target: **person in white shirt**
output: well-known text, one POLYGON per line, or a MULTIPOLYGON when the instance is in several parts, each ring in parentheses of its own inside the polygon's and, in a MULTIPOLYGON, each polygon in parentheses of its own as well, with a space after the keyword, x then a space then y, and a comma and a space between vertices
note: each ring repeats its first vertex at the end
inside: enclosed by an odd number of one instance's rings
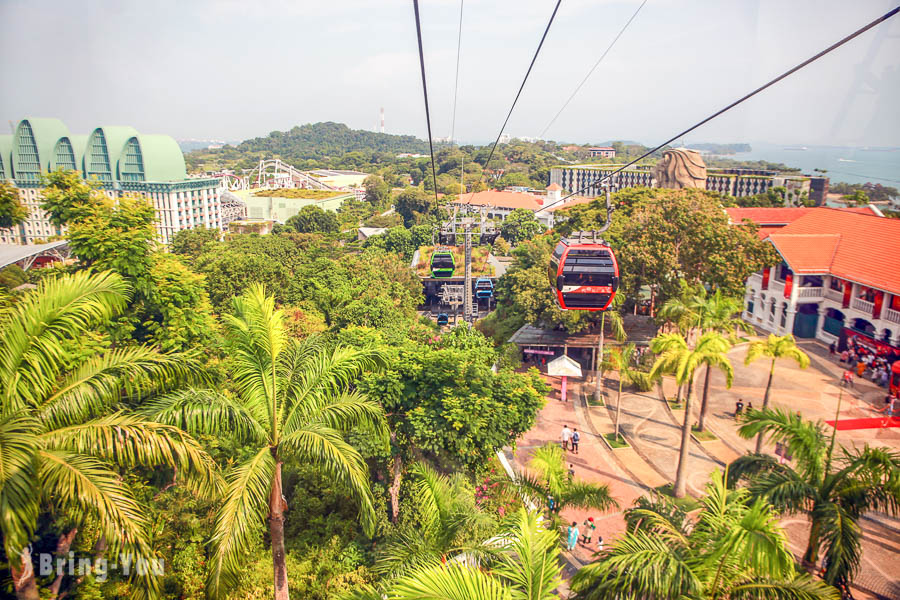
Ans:
POLYGON ((561 440, 563 450, 567 450, 568 448, 572 433, 567 424, 565 424, 563 430, 562 429, 561 440))

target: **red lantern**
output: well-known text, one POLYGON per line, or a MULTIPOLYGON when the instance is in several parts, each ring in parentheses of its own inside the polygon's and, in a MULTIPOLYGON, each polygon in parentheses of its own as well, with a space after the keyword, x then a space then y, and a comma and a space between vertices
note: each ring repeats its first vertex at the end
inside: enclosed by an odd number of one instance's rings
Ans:
POLYGON ((771 268, 767 267, 763 269, 762 282, 762 290, 767 290, 768 288, 770 273, 771 268))
POLYGON ((842 305, 843 308, 848 308, 850 305, 851 296, 852 292, 852 283, 849 281, 844 281, 844 287, 842 305))
POLYGON ((790 298, 791 294, 792 286, 792 274, 788 273, 785 277, 784 294, 784 298, 790 298))

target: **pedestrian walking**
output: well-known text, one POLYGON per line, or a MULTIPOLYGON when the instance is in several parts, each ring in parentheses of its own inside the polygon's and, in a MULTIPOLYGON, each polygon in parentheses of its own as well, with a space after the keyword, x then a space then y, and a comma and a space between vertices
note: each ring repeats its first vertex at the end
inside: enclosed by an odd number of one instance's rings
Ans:
POLYGON ((598 534, 597 545, 597 551, 598 553, 603 551, 604 543, 602 536, 598 534))
POLYGON ((737 419, 741 416, 744 406, 743 400, 739 398, 736 402, 735 409, 735 419, 737 419))
POLYGON ((574 479, 575 474, 575 470, 573 465, 571 462, 569 465, 568 472, 568 476, 570 480, 574 479))
POLYGON ((753 410, 753 407, 752 402, 748 402, 747 407, 747 411, 749 412, 753 410))
POLYGON ((579 530, 577 524, 574 520, 571 525, 568 529, 567 544, 567 549, 573 552, 577 545, 579 538, 579 530))
POLYGON ((570 440, 572 435, 572 431, 569 428, 567 424, 565 424, 561 434, 561 444, 564 451, 568 450, 570 440))
POLYGON ((552 514, 554 511, 555 505, 555 501, 552 495, 548 495, 548 511, 552 514))
POLYGON ((580 440, 580 435, 577 430, 577 427, 573 431, 571 438, 571 445, 573 453, 577 455, 578 453, 578 447, 580 440))
POLYGON ((843 363, 847 363, 849 359, 849 352, 845 349, 840 355, 840 362, 843 363))
POLYGON ((832 341, 829 347, 830 355, 835 355, 836 351, 836 343, 832 341))
POLYGON ((583 539, 583 543, 587 546, 591 543, 594 532, 596 528, 593 517, 589 517, 583 524, 584 528, 583 539))

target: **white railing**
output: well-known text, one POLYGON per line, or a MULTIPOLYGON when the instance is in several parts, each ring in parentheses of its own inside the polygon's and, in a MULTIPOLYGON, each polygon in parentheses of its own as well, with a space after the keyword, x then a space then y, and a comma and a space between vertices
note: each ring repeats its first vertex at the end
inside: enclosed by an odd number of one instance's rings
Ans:
POLYGON ((799 287, 798 297, 807 298, 817 298, 822 297, 823 293, 823 287, 799 287))
POLYGON ((825 297, 836 302, 841 303, 843 302, 843 292, 835 290, 829 288, 825 290, 825 297))
POLYGON ((900 311, 894 310, 887 307, 884 311, 884 319, 891 322, 895 323, 900 324, 900 311))
POLYGON ((852 301, 852 307, 857 310, 871 314, 873 310, 874 306, 873 302, 869 302, 864 300, 860 298, 854 298, 852 301))

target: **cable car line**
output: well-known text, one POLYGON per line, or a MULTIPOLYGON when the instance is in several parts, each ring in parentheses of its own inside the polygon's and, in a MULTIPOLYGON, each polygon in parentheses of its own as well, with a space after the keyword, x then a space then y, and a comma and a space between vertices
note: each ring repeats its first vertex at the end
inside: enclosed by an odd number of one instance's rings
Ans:
POLYGON ((491 159, 508 122, 525 85, 542 47, 562 0, 557 0, 554 10, 548 22, 541 39, 517 93, 495 141, 493 144, 487 160, 483 166, 487 169, 491 159))
POLYGON ((458 32, 458 37, 456 63, 455 78, 452 109, 451 128, 449 139, 452 144, 455 134, 455 121, 456 115, 460 59, 461 41, 463 18, 464 0, 460 0, 460 12, 458 32))
POLYGON ((542 131, 538 137, 542 139, 546 133, 570 103, 613 47, 646 3, 648 0, 644 0, 624 25, 584 78, 578 85, 556 114, 542 131))
POLYGON ((536 214, 565 201, 591 187, 597 186, 672 142, 682 137, 780 81, 850 41, 900 12, 900 5, 816 54, 716 112, 674 136, 635 159, 612 172, 589 182, 577 190, 539 209, 536 214))
POLYGON ((424 58, 420 20, 418 0, 413 0, 416 27, 418 44, 418 50, 420 62, 426 117, 427 129, 432 171, 433 175, 433 186, 435 201, 435 210, 437 210, 438 199, 437 192, 437 185, 431 126, 430 121, 430 113, 428 99, 424 58))

